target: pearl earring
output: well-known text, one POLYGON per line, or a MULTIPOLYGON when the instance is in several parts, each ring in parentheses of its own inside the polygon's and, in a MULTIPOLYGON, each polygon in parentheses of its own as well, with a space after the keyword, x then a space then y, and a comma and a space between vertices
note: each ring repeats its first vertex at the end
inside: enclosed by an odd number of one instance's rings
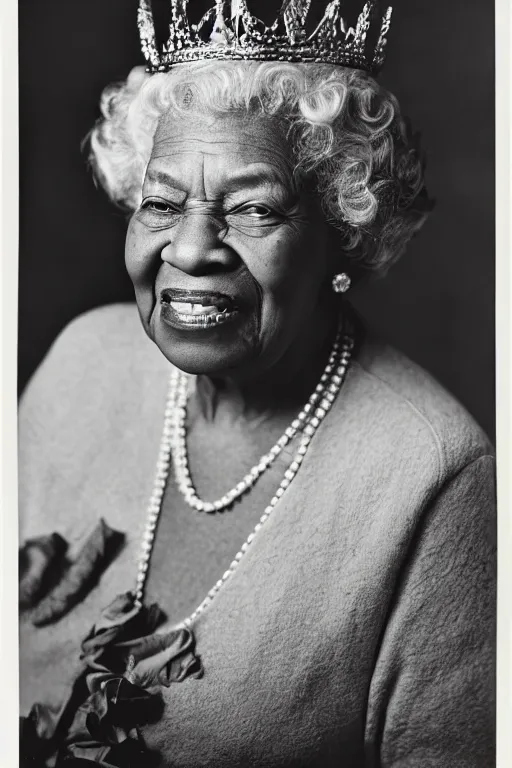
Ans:
POLYGON ((343 272, 334 276, 332 283, 332 288, 335 293, 346 293, 349 289, 351 285, 351 279, 347 273, 343 272))

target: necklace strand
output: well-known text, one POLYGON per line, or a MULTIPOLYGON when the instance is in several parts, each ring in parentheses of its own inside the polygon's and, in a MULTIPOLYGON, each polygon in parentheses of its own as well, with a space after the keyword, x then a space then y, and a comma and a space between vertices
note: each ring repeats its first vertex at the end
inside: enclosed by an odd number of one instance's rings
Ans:
POLYGON ((321 419, 335 396, 334 392, 326 391, 331 379, 336 379, 340 376, 334 372, 340 345, 340 332, 338 332, 327 364, 318 385, 305 406, 268 453, 264 454, 237 485, 216 501, 205 502, 200 499, 193 484, 189 467, 186 440, 186 406, 188 394, 188 376, 177 373, 177 392, 171 436, 171 453, 177 485, 186 503, 196 511, 210 513, 217 512, 232 506, 235 501, 250 490, 262 475, 273 463, 298 432, 303 430, 306 424, 321 419))
MULTIPOLYGON (((265 455, 256 467, 258 472, 253 482, 243 491, 240 484, 219 501, 222 505, 221 509, 231 505, 243 493, 250 488, 296 434, 302 432, 299 446, 292 461, 286 470, 279 486, 260 519, 223 575, 214 585, 194 612, 181 623, 187 627, 204 611, 231 576, 258 533, 295 477, 303 461, 314 434, 330 409, 345 379, 354 343, 350 330, 345 333, 341 340, 341 327, 337 334, 328 363, 320 381, 305 407, 269 453, 265 455), (224 498, 230 497, 230 502, 223 504, 224 498)), ((170 470, 171 454, 179 444, 182 448, 179 461, 173 461, 178 487, 183 491, 176 469, 189 466, 186 451, 186 422, 187 376, 181 372, 173 370, 170 376, 161 442, 157 462, 155 480, 147 511, 147 518, 143 536, 135 589, 135 602, 138 607, 143 606, 144 590, 164 493, 170 470)), ((252 470, 245 478, 254 476, 252 470)))

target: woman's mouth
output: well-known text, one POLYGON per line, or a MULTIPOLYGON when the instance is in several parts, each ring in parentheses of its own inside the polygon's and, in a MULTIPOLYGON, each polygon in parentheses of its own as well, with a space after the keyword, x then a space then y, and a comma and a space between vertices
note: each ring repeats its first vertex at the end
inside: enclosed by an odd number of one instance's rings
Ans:
POLYGON ((206 329, 226 324, 235 320, 240 313, 233 299, 229 296, 215 292, 199 292, 195 293, 178 289, 164 289, 160 294, 161 314, 163 321, 175 328, 200 329, 206 329))

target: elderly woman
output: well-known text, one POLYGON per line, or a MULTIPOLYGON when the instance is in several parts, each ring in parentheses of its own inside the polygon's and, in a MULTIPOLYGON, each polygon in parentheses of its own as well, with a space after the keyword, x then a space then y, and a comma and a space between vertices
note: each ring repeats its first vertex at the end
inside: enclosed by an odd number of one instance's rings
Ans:
POLYGON ((221 2, 197 27, 188 26, 184 5, 174 1, 170 42, 161 54, 155 45, 145 2, 138 19, 151 72, 134 69, 125 82, 106 89, 90 143, 92 167, 112 200, 130 210, 125 257, 138 306, 109 306, 78 318, 62 333, 30 385, 21 408, 21 644, 22 714, 22 755, 26 765, 184 766, 348 766, 479 768, 493 764, 493 449, 471 418, 428 374, 366 331, 343 296, 352 284, 391 267, 430 210, 419 157, 394 98, 372 76, 386 41, 381 34, 372 67, 360 51, 368 7, 355 30, 346 31, 332 2, 319 29, 304 43, 307 4, 286 3, 274 28, 265 28, 240 4, 229 20, 221 2))

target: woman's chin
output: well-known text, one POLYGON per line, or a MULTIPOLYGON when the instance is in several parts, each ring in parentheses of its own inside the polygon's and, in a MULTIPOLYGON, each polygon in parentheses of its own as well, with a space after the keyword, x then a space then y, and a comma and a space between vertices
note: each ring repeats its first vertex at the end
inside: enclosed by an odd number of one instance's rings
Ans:
POLYGON ((251 365, 257 353, 258 344, 256 323, 249 323, 241 317, 218 323, 183 322, 168 322, 161 315, 152 322, 151 337, 162 353, 174 366, 187 373, 195 375, 217 375, 228 374, 251 365))

